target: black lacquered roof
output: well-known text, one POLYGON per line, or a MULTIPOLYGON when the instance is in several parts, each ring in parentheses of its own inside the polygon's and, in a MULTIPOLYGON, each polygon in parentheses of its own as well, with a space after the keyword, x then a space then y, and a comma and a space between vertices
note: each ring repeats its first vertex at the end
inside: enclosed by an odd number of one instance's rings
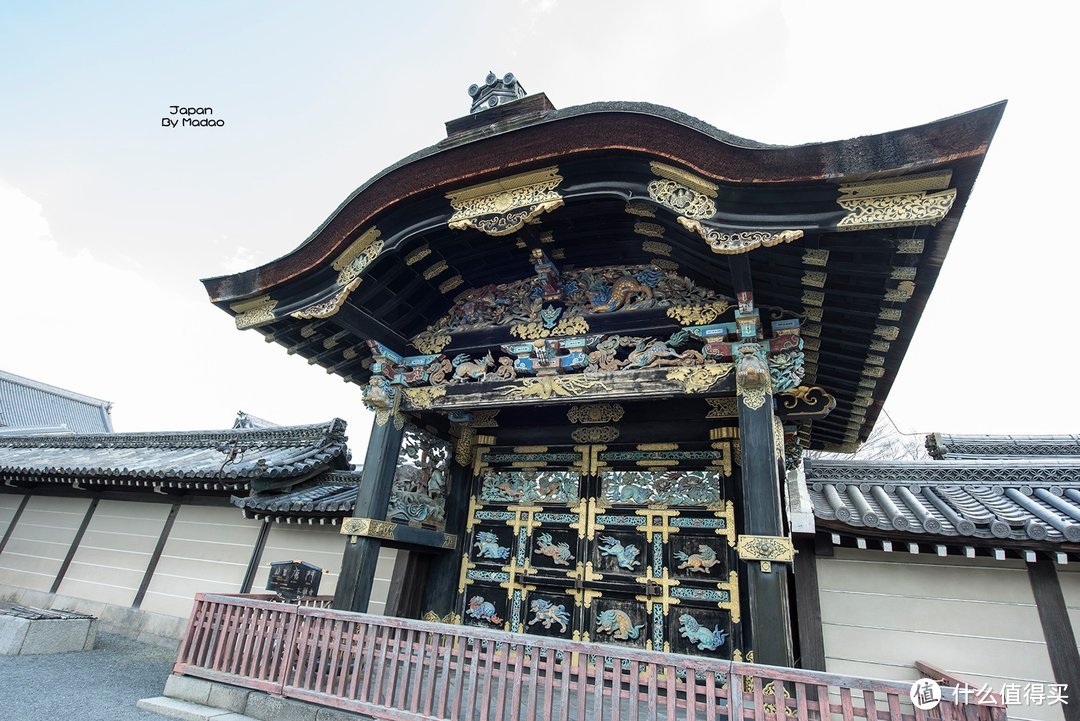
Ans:
MULTIPOLYGON (((807 346, 807 383, 822 386, 837 398, 834 413, 803 428, 809 447, 851 450, 872 428, 927 300, 1003 108, 1001 104, 915 128, 848 140, 791 147, 769 146, 731 136, 676 111, 647 104, 607 103, 555 111, 543 96, 531 96, 469 119, 452 123, 450 138, 385 170, 355 192, 296 251, 270 264, 239 274, 203 281, 213 302, 238 317, 251 307, 267 309, 252 325, 268 338, 353 383, 366 382, 371 358, 365 340, 377 340, 403 356, 419 354, 413 338, 443 317, 462 291, 531 277, 529 251, 541 246, 561 269, 655 264, 726 296, 733 295, 728 256, 714 252, 702 238, 679 222, 677 214, 651 200, 646 189, 659 162, 694 175, 713 185, 717 215, 708 221, 732 229, 799 229, 805 234, 797 241, 749 252, 757 306, 802 316, 807 346), (838 204, 841 184, 945 172, 957 198, 947 216, 936 224, 849 230, 838 227, 847 211, 838 204), (512 174, 556 167, 562 205, 507 236, 452 228, 449 194, 512 174), (343 293, 334 264, 349 247, 377 229, 380 248, 353 288, 343 293)), ((509 340, 505 330, 492 329, 490 338, 461 339, 446 350, 451 353, 509 340)))

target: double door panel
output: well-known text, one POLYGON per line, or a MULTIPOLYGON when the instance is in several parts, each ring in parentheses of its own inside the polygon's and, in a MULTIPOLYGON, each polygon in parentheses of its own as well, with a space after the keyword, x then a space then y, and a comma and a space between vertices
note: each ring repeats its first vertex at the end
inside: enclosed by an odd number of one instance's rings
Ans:
POLYGON ((669 458, 661 471, 626 465, 639 451, 579 446, 575 449, 486 449, 487 466, 479 469, 470 509, 468 549, 462 560, 460 584, 463 623, 528 633, 727 658, 741 645, 740 598, 734 562, 735 524, 727 489, 730 482, 712 454, 692 459, 669 458), (521 468, 522 458, 532 453, 532 463, 547 462, 544 468, 521 468))

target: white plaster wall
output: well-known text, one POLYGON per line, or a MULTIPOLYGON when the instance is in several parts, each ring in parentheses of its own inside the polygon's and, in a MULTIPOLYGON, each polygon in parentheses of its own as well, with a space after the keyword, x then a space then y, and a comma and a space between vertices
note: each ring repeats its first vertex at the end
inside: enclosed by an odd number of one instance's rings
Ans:
POLYGON ((141 607, 146 610, 176 616, 188 616, 196 592, 219 593, 238 593, 259 533, 259 522, 244 519, 239 509, 199 506, 183 506, 179 511, 141 607))
MULTIPOLYGON (((818 567, 825 652, 828 672, 898 680, 914 680, 920 676, 913 666, 917 660, 931 663, 976 686, 988 684, 998 693, 1005 683, 1054 683, 1054 678, 1026 568, 1021 561, 999 561, 837 548, 835 558, 818 558, 818 567)), ((1060 721, 1063 717, 1060 706, 1010 707, 1010 718, 1060 721)))
POLYGON ((0 583, 40 591, 48 591, 51 587, 90 504, 89 499, 35 496, 30 499, 7 544, 0 556, 0 583))
POLYGON ((170 510, 172 504, 117 501, 100 501, 58 591, 62 595, 130 607, 145 575, 146 570, 170 510))
MULTIPOLYGON (((333 595, 338 581, 343 553, 349 537, 341 535, 339 526, 328 526, 272 523, 252 590, 257 593, 264 591, 271 562, 296 560, 310 562, 324 569, 319 595, 333 595)), ((379 555, 368 612, 374 614, 383 614, 396 558, 396 549, 382 548, 379 555)))

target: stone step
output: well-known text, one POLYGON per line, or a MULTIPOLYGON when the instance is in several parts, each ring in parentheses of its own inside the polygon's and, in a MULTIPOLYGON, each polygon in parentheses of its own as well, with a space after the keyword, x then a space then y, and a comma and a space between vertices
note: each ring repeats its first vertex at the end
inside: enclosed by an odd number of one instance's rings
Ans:
POLYGON ((140 709, 166 717, 186 721, 257 721, 257 719, 232 711, 188 701, 161 696, 139 700, 136 705, 140 709))

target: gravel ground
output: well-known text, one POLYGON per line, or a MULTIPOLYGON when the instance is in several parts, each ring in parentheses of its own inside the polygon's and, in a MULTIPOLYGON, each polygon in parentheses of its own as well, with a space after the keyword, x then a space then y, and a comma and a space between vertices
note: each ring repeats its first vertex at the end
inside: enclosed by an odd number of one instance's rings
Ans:
POLYGON ((145 644, 114 634, 98 633, 95 650, 62 654, 29 656, 0 656, 0 719, 6 721, 161 721, 161 717, 136 709, 136 700, 162 695, 165 683, 176 657, 176 651, 145 644))

